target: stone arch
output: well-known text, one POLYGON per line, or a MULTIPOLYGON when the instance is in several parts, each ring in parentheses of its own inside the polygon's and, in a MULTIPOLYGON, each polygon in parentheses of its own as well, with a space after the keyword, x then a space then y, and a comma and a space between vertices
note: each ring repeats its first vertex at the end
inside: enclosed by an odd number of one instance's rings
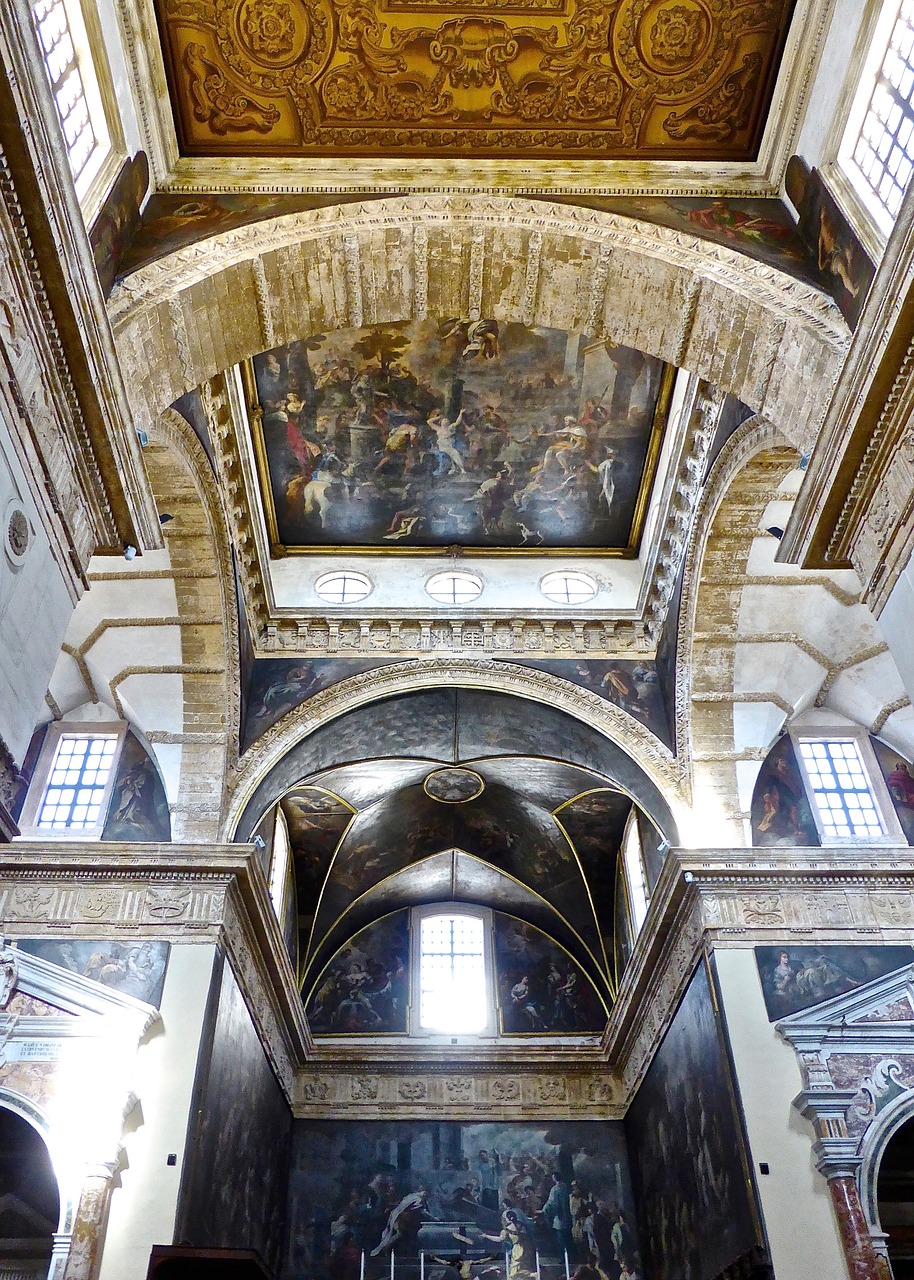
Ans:
MULTIPOLYGON (((608 702, 559 677, 500 661, 442 658, 398 663, 345 680, 319 693, 282 717, 241 759, 231 789, 222 835, 226 839, 248 838, 260 815, 254 813, 259 788, 300 743, 347 713, 403 694, 447 688, 478 690, 517 697, 542 704, 563 713, 587 727, 624 754, 667 808, 675 825, 681 829, 688 807, 681 762, 645 727, 608 702)), ((262 808, 265 812, 272 800, 264 800, 262 808)))
POLYGON ((217 488, 202 446, 190 426, 176 411, 168 409, 157 419, 145 452, 149 481, 160 510, 177 517, 164 527, 180 627, 182 726, 180 733, 149 735, 157 745, 178 747, 181 753, 177 799, 172 806, 174 839, 214 840, 220 830, 227 774, 237 757, 240 688, 237 609, 229 534, 217 488))
POLYGON ((30 1125, 44 1142, 49 1154, 57 1183, 60 1205, 58 1228, 58 1248, 62 1243, 64 1255, 73 1229, 78 1202, 78 1189, 68 1185, 57 1166, 55 1157, 52 1127, 44 1112, 33 1102, 25 1096, 0 1085, 0 1107, 14 1113, 30 1125))
POLYGON ((160 412, 186 391, 249 356, 318 331, 446 315, 480 316, 593 334, 646 351, 692 371, 762 412, 802 449, 814 439, 850 335, 832 302, 816 289, 727 248, 667 228, 593 210, 518 198, 443 193, 394 197, 288 215, 218 235, 178 251, 130 275, 111 295, 110 313, 137 426, 150 428, 160 412))
POLYGON ((914 1090, 908 1090, 896 1098, 883 1109, 865 1131, 858 1148, 860 1159, 858 1179, 864 1216, 878 1254, 886 1256, 886 1235, 881 1226, 878 1201, 878 1179, 881 1162, 888 1145, 905 1124, 914 1119, 914 1090))
POLYGON ((702 828, 693 833, 697 843, 752 843, 747 824, 753 788, 764 757, 784 725, 816 707, 835 712, 908 750, 912 731, 910 708, 900 676, 870 611, 859 600, 859 582, 853 570, 809 571, 777 562, 778 530, 785 527, 802 477, 797 451, 765 420, 756 416, 742 425, 724 448, 709 477, 695 527, 704 530, 687 557, 680 627, 680 678, 676 695, 680 753, 692 761, 694 809, 702 828))

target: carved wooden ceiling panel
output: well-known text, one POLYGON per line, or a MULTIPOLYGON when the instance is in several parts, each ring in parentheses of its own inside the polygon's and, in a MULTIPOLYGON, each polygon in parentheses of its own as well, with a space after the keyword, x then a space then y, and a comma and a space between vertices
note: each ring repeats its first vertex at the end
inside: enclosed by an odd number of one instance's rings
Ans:
POLYGON ((746 160, 756 154, 794 0, 455 0, 156 0, 178 133, 184 153, 191 155, 334 155, 661 158, 746 160))

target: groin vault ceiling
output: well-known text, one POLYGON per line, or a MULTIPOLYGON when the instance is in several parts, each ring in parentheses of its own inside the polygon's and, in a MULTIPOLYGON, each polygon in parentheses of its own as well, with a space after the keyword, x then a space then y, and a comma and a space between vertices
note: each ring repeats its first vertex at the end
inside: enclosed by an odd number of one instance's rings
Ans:
POLYGON ((757 152, 793 6, 790 0, 450 0, 155 0, 181 151, 186 156, 374 156, 642 158, 748 160, 757 152))

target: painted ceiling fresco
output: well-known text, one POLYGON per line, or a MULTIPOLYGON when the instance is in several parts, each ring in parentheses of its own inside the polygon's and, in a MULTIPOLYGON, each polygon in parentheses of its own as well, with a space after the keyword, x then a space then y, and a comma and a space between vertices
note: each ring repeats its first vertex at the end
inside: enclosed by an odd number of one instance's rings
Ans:
MULTIPOLYGON (((289 828, 298 903, 300 976, 306 996, 331 960, 360 930, 407 906, 431 901, 458 900, 484 904, 525 922, 553 939, 600 988, 604 1001, 613 997, 614 863, 632 800, 590 771, 559 761, 526 757, 463 760, 458 767, 439 760, 397 759, 367 760, 331 769, 291 789, 280 802, 289 828)), ((529 1013, 512 1020, 520 1026, 529 1013)), ((526 975, 515 975, 512 988, 526 975)))
MULTIPOLYGON (((285 714, 319 692, 351 677, 395 663, 398 659, 365 659, 345 658, 289 659, 269 658, 255 660, 248 694, 247 713, 242 735, 242 750, 246 750, 269 728, 285 714)), ((512 656, 504 661, 546 672, 571 682, 597 695, 630 715, 651 731, 666 745, 671 746, 670 729, 655 664, 652 660, 616 660, 566 659, 520 660, 512 656)))
POLYGON ((277 550, 334 546, 411 548, 453 546, 498 549, 588 548, 636 555, 672 387, 672 370, 640 352, 558 330, 450 318, 321 333, 254 358, 251 414, 271 542, 277 550))
POLYGON ((755 154, 793 5, 787 0, 457 0, 155 0, 181 149, 189 155, 425 155, 631 157, 747 159, 755 154))

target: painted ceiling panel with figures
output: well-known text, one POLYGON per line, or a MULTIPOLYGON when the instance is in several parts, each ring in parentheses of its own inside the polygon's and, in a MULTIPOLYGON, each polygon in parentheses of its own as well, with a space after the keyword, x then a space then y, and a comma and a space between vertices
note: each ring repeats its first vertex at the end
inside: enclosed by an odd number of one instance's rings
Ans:
POLYGON ((757 151, 794 0, 466 0, 155 0, 180 145, 186 155, 358 156, 453 156, 712 159, 747 160, 757 151))

